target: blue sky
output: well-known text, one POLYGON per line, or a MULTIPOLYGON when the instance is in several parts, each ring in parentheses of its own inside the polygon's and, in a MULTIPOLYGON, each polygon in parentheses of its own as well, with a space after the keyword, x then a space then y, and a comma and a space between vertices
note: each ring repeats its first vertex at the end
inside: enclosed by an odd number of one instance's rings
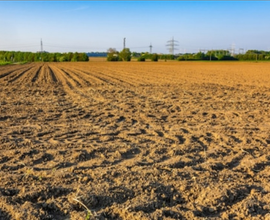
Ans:
POLYGON ((46 1, 0 1, 0 50, 29 51, 35 52, 40 50, 40 39, 42 38, 44 50, 51 52, 76 52, 106 51, 111 47, 121 50, 123 46, 123 38, 126 37, 126 47, 138 52, 149 51, 150 42, 153 47, 152 51, 159 53, 169 53, 166 43, 173 38, 179 42, 176 53, 191 52, 197 52, 201 49, 228 49, 233 46, 237 52, 239 48, 249 49, 270 50, 270 1, 264 1, 46 1))

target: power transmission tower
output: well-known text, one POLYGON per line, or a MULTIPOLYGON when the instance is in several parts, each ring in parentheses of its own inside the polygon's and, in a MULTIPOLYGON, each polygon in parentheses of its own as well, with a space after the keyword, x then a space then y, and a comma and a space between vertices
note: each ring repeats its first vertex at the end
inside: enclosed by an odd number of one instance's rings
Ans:
POLYGON ((150 44, 149 48, 150 46, 150 54, 152 54, 152 47, 153 47, 151 43, 150 44))
POLYGON ((244 48, 239 48, 239 54, 244 54, 244 48))
POLYGON ((126 47, 126 38, 124 38, 123 41, 123 49, 127 48, 126 47))
POLYGON ((42 38, 40 44, 41 42, 41 48, 40 52, 43 53, 43 47, 42 38))
POLYGON ((231 56, 234 56, 235 52, 235 46, 234 42, 231 46, 231 56))
POLYGON ((176 46, 180 46, 176 43, 179 41, 174 40, 173 36, 172 39, 172 40, 167 41, 167 45, 166 45, 168 48, 170 54, 174 55, 174 51, 177 50, 176 46))

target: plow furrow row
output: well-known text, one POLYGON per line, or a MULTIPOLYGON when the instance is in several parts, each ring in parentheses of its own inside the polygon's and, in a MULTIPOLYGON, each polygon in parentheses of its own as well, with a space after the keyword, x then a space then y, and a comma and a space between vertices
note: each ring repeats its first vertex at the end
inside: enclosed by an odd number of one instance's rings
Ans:
POLYGON ((8 83, 12 83, 20 79, 23 75, 28 75, 26 77, 30 76, 25 73, 30 72, 31 69, 35 68, 36 67, 31 67, 29 68, 25 69, 27 70, 21 71, 19 71, 21 72, 15 75, 10 79, 9 78, 8 83))
POLYGON ((41 66, 35 71, 35 75, 34 76, 31 80, 32 83, 35 83, 37 80, 40 74, 41 70, 43 67, 43 65, 41 66))
POLYGON ((3 66, 1 67, 0 65, 0 78, 2 78, 16 71, 22 70, 28 67, 33 66, 33 64, 26 64, 21 66, 19 65, 3 66))

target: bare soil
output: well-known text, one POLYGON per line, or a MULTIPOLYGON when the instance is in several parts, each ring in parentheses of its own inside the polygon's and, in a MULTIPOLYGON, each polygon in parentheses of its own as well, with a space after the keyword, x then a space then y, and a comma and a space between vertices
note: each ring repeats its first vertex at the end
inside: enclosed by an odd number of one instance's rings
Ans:
POLYGON ((194 63, 178 62, 115 63, 91 61, 87 63, 33 63, 22 65, 0 66, 0 219, 86 219, 89 215, 91 219, 270 219, 270 111, 270 63, 245 63, 237 62, 208 63, 198 62, 194 63), (86 206, 91 212, 91 217, 86 210, 86 206))

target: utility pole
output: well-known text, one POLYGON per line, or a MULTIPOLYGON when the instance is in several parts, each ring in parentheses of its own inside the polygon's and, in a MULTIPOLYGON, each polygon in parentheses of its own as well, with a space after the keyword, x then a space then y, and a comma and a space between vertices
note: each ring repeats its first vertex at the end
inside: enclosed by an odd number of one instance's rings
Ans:
POLYGON ((174 40, 174 39, 172 36, 172 40, 167 41, 167 45, 165 46, 167 46, 170 53, 170 54, 174 55, 174 51, 177 50, 176 46, 180 46, 176 43, 179 41, 174 40))
POLYGON ((153 47, 151 43, 150 44, 149 48, 150 46, 150 54, 152 54, 152 47, 153 47))
POLYGON ((123 41, 123 49, 127 48, 126 47, 126 38, 124 38, 123 41))
POLYGON ((43 47, 42 38, 40 44, 41 42, 41 48, 40 52, 43 53, 43 47))
POLYGON ((231 46, 231 56, 234 56, 235 52, 235 46, 234 42, 231 46))

